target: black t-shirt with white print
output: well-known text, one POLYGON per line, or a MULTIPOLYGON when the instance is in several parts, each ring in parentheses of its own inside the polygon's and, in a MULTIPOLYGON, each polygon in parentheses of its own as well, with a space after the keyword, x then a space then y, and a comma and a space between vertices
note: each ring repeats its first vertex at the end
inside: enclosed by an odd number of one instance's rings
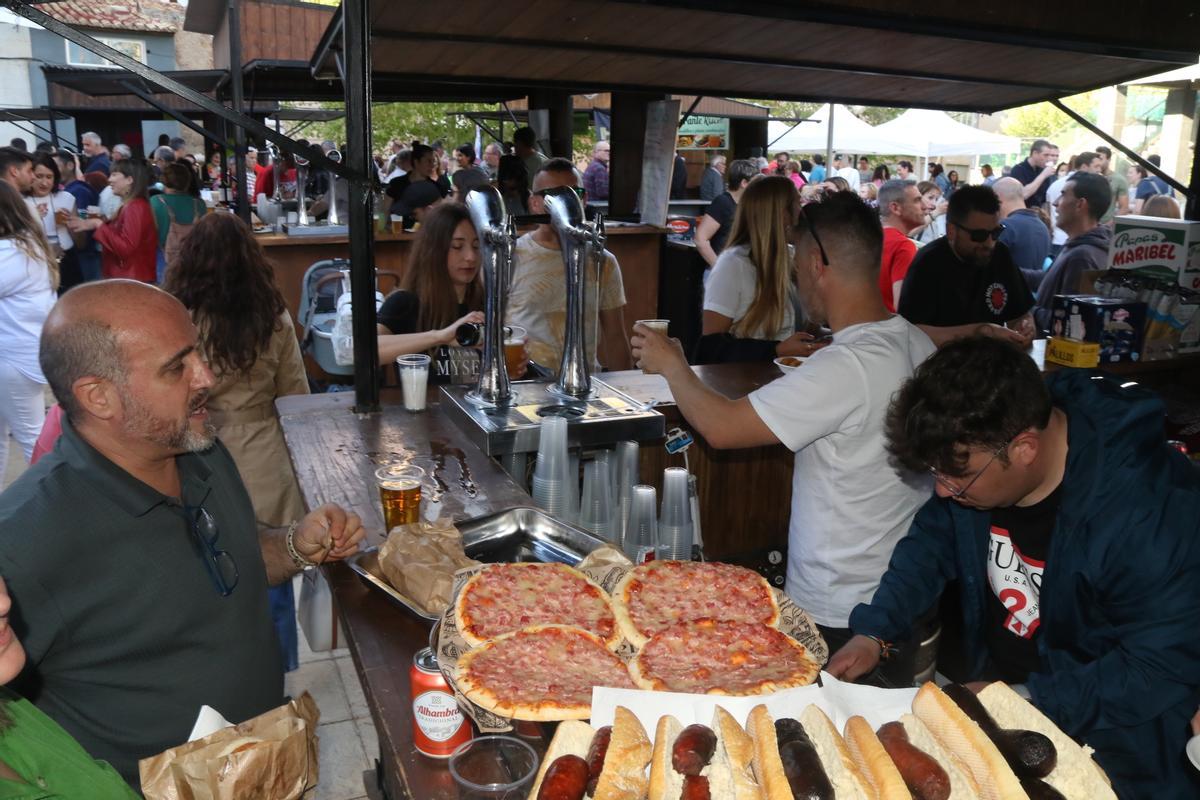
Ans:
POLYGON ((988 564, 989 610, 986 638, 992 669, 997 673, 991 677, 1013 683, 1024 682, 1029 673, 1042 670, 1037 647, 1040 624, 1040 593, 1044 568, 1060 505, 1061 491, 1060 486, 1043 500, 1031 506, 998 508, 991 512, 988 564))

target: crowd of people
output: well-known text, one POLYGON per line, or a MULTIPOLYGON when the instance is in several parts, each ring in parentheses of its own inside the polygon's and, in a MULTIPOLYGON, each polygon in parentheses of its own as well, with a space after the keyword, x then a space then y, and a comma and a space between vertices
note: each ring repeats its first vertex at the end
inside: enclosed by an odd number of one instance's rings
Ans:
MULTIPOLYGON (((1046 294, 1074 290, 1107 250, 1107 215, 1165 203, 1171 191, 1140 175, 1131 187, 1109 173, 1110 152, 1079 153, 1060 177, 1050 143, 1038 142, 1012 173, 972 186, 935 164, 920 183, 908 161, 874 167, 866 159, 712 159, 699 187, 712 199, 696 230, 696 250, 709 266, 697 352, 643 326, 627 327, 622 269, 612 254, 587 277, 598 326, 585 355, 596 369, 640 368, 665 376, 680 412, 711 447, 737 448, 782 444, 795 452, 786 593, 811 614, 834 654, 826 668, 836 677, 911 685, 915 644, 926 637, 940 596, 951 584, 966 631, 967 681, 1008 680, 1070 734, 1090 744, 1122 796, 1191 797, 1197 787, 1181 762, 1186 729, 1200 699, 1200 483, 1188 461, 1163 443, 1160 400, 1142 388, 1071 371, 1042 376, 1023 349, 1043 330, 1046 294), (689 363, 768 360, 783 356, 803 359, 804 366, 740 399, 705 386, 689 363), (1046 219, 1049 202, 1067 239, 1055 251, 1046 219)), ((17 752, 0 736, 0 779, 38 775, 58 786, 137 787, 137 760, 183 742, 201 703, 240 721, 283 703, 282 674, 296 659, 290 577, 355 551, 363 535, 358 517, 332 504, 305 513, 274 409, 275 398, 309 391, 292 321, 260 244, 235 214, 207 213, 196 183, 222 171, 159 148, 151 165, 85 135, 83 157, 0 148, 0 331, 0 419, 35 464, 0 496, 0 682, 0 726, 42 731, 43 747, 17 752), (66 253, 97 248, 99 268, 59 297, 66 253), (110 216, 87 176, 104 170, 118 210, 110 216), (44 386, 58 402, 44 419, 44 386)), ((439 144, 392 142, 392 154, 375 162, 393 214, 413 220, 416 231, 402 284, 378 310, 380 359, 425 350, 447 364, 443 374, 468 380, 478 371, 478 353, 457 343, 459 326, 484 320, 479 235, 461 200, 475 186, 496 185, 511 209, 544 214, 547 193, 566 187, 590 196, 607 191, 609 146, 598 142, 585 169, 539 152, 531 130, 519 129, 508 147, 454 148, 454 170, 439 144)), ((560 238, 543 222, 517 239, 506 323, 526 330, 529 369, 558 367, 565 339, 566 307, 560 238)), ((244 199, 263 194, 276 169, 256 161, 244 199)), ((312 197, 340 202, 339 181, 326 179, 312 197)), ((297 191, 295 164, 281 171, 281 192, 297 191)))

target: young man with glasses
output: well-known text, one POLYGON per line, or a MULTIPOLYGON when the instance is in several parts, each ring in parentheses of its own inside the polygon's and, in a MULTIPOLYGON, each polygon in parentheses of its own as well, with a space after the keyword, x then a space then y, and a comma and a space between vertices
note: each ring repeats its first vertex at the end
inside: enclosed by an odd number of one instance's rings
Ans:
MULTIPOLYGON (((746 397, 732 400, 704 385, 688 365, 678 342, 639 326, 634 327, 634 353, 644 371, 665 376, 679 410, 713 448, 741 448, 781 444, 796 452, 788 540, 787 594, 812 615, 832 649, 849 640, 849 611, 872 596, 897 541, 904 535, 917 508, 928 498, 932 483, 926 471, 897 470, 888 461, 883 434, 886 409, 894 391, 935 348, 929 338, 910 323, 886 310, 878 285, 883 239, 878 213, 852 193, 840 192, 805 207, 793 232, 799 298, 808 319, 829 324, 834 341, 805 360, 803 365, 746 397)), ((911 663, 890 663, 879 679, 895 685, 912 685, 911 663)))
POLYGON ((0 495, 0 571, 13 595, 15 625, 29 658, 21 693, 61 724, 96 758, 107 760, 134 788, 138 785, 138 760, 186 741, 200 705, 208 704, 236 723, 283 704, 283 666, 269 610, 267 589, 320 562, 340 559, 355 552, 363 535, 358 517, 332 505, 321 506, 285 529, 261 529, 232 456, 215 437, 205 405, 215 380, 198 346, 197 331, 182 303, 164 292, 140 282, 110 280, 79 285, 58 301, 42 329, 40 365, 65 413, 56 447, 0 495))
POLYGON ((934 473, 937 496, 926 502, 898 546, 872 600, 854 610, 849 623, 856 636, 830 659, 826 669, 837 677, 852 680, 876 667, 886 642, 907 638, 916 611, 935 601, 949 581, 958 581, 967 671, 948 677, 971 682, 1002 680, 1012 684, 1069 735, 1091 746, 1119 797, 1190 798, 1200 796, 1200 783, 1182 755, 1200 690, 1200 477, 1188 460, 1164 443, 1162 402, 1148 390, 1082 370, 1062 370, 1043 377, 1031 359, 1019 349, 983 336, 951 342, 923 364, 901 389, 887 414, 888 450, 900 464, 934 473))
MULTIPOLYGON (((1017 335, 1008 337, 1029 344, 1035 333, 1030 309, 1035 305, 1033 295, 1005 245, 997 241, 1004 229, 1000 221, 1000 203, 992 187, 968 186, 955 191, 949 202, 946 235, 922 248, 911 263, 903 284, 897 309, 901 315, 924 330, 939 344, 964 332, 973 332, 982 324, 1006 326, 1017 335)), ((1001 333, 990 327, 979 332, 1001 333)))

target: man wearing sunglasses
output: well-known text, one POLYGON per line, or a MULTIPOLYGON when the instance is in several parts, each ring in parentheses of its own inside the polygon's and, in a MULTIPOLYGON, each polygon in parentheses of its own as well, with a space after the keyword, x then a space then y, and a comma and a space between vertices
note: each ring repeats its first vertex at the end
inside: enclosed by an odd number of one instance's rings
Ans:
POLYGON ((198 333, 182 303, 163 291, 140 282, 111 280, 84 284, 63 295, 46 321, 41 340, 40 364, 65 414, 56 447, 0 496, 0 569, 14 600, 14 626, 30 658, 19 691, 76 737, 93 757, 107 760, 135 788, 138 784, 138 760, 185 742, 201 705, 207 704, 239 723, 283 703, 283 668, 269 610, 267 589, 322 561, 338 560, 356 551, 363 534, 357 516, 332 505, 321 506, 284 530, 259 530, 248 494, 229 452, 215 438, 205 404, 215 379, 198 347, 198 333))
POLYGON ((1007 681, 1071 736, 1093 747, 1119 798, 1192 798, 1200 796, 1200 783, 1183 758, 1187 730, 1200 690, 1200 472, 1164 442, 1162 401, 1148 390, 1082 370, 1063 370, 1043 377, 1029 356, 1012 345, 981 336, 952 342, 923 364, 901 389, 887 414, 888 449, 896 460, 912 469, 926 468, 936 479, 936 496, 925 503, 898 546, 872 600, 852 611, 849 625, 856 635, 826 666, 831 675, 852 680, 876 667, 885 642, 906 638, 916 612, 934 602, 948 582, 957 580, 966 662, 964 673, 948 675, 958 681, 1007 681))
POLYGON ((901 289, 898 312, 912 323, 921 327, 939 344, 964 333, 984 332, 1027 344, 1033 339, 1034 327, 1030 312, 1035 300, 1007 247, 997 241, 1004 229, 1000 221, 1000 203, 992 187, 968 186, 955 191, 949 201, 946 235, 922 248, 912 261, 901 289), (997 326, 1006 326, 1010 332, 1000 331, 997 326))
MULTIPOLYGON (((808 319, 829 324, 834 341, 804 361, 803 365, 743 398, 729 399, 703 384, 687 363, 678 342, 639 325, 634 327, 633 351, 644 371, 665 376, 681 413, 710 446, 723 449, 783 444, 795 453, 788 545, 786 593, 813 616, 831 649, 850 639, 849 613, 873 595, 897 541, 904 535, 915 511, 928 497, 932 481, 925 471, 896 470, 884 450, 884 417, 892 393, 935 348, 929 338, 913 325, 886 310, 878 285, 883 242, 878 213, 851 192, 835 192, 822 202, 806 206, 794 231, 798 296, 808 319)), ((887 665, 879 681, 899 685, 913 683, 912 665, 898 660, 887 665)))

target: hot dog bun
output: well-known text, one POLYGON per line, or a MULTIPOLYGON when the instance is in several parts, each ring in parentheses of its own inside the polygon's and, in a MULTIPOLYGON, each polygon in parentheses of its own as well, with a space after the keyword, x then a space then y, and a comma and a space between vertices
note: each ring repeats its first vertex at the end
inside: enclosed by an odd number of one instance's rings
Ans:
MULTIPOLYGON (((711 797, 715 800, 763 800, 763 796, 751 772, 754 744, 745 731, 727 711, 718 706, 710 728, 716 736, 716 746, 711 759, 700 774, 708 779, 711 797)), ((678 800, 682 793, 684 776, 675 770, 672 761, 672 753, 676 740, 684 728, 677 718, 667 715, 660 718, 656 729, 649 783, 649 800, 678 800)))
MULTIPOLYGON (((799 717, 800 722, 816 750, 822 764, 839 800, 873 800, 868 785, 845 742, 825 713, 815 705, 809 705, 799 717)), ((747 720, 747 727, 754 742, 754 774, 763 791, 765 800, 792 800, 793 795, 782 765, 775 728, 775 722, 764 704, 753 708, 747 720)))
POLYGON ((920 689, 912 704, 913 712, 951 755, 958 760, 979 787, 979 796, 987 800, 1028 800, 1028 796, 1021 787, 1018 779, 999 751, 982 729, 961 710, 957 704, 932 683, 926 683, 920 689))
POLYGON ((948 800, 977 800, 980 796, 977 784, 971 775, 956 758, 945 749, 922 722, 911 714, 905 714, 899 720, 904 727, 913 746, 934 758, 946 772, 949 777, 951 792, 948 800))
MULTIPOLYGON (((612 736, 593 800, 639 800, 645 797, 648 783, 645 774, 645 768, 651 757, 651 743, 637 717, 626 708, 618 706, 615 711, 612 736)), ((536 799, 547 771, 556 759, 565 755, 575 755, 586 759, 596 731, 591 725, 578 720, 568 720, 560 723, 544 757, 531 792, 528 796, 530 800, 536 799)))
POLYGON ((1001 728, 1013 728, 1037 731, 1051 739, 1057 751, 1057 765, 1044 780, 1069 800, 1117 800, 1105 773, 1091 757, 1090 750, 1082 747, 1064 733, 1040 711, 1001 681, 991 684, 978 694, 978 698, 1001 728))
POLYGON ((912 796, 900 773, 868 722, 862 716, 853 716, 847 722, 844 732, 844 738, 849 752, 856 766, 865 778, 873 797, 877 800, 911 800, 912 796))

